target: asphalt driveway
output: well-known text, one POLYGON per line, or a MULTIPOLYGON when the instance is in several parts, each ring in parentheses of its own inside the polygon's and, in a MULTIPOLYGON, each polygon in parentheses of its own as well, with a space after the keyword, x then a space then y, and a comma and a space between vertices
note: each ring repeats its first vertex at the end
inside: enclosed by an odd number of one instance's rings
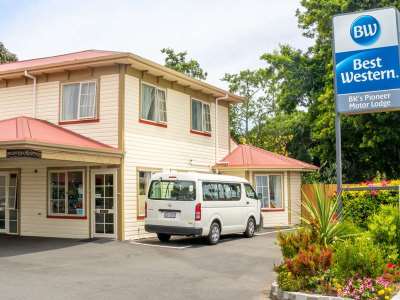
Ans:
POLYGON ((103 240, 85 241, 61 239, 25 238, 0 236, 0 300, 16 299, 21 300, 96 299, 153 299, 202 299, 265 299, 267 288, 274 279, 272 268, 280 259, 279 250, 275 244, 275 233, 270 233, 250 239, 245 239, 240 236, 230 236, 223 239, 221 243, 215 246, 207 246, 197 239, 177 239, 168 244, 161 244, 154 240, 135 242, 122 242, 103 240))

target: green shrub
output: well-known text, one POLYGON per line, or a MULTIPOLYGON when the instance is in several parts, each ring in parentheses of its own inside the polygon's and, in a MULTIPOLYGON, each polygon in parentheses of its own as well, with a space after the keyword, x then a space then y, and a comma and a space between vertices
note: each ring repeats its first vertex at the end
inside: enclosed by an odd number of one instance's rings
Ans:
POLYGON ((379 247, 374 244, 371 238, 366 233, 354 239, 348 239, 344 241, 335 242, 334 251, 333 274, 343 282, 348 279, 357 275, 362 278, 367 277, 375 278, 382 274, 385 262, 384 259, 383 254, 379 247))
POLYGON ((384 205, 380 209, 377 213, 369 217, 368 222, 368 226, 369 232, 374 242, 380 246, 384 253, 388 261, 396 262, 397 261, 400 248, 400 217, 399 213, 398 208, 392 206, 384 205))
POLYGON ((388 191, 383 190, 379 191, 353 191, 343 192, 342 195, 344 214, 353 222, 358 226, 362 227, 367 229, 368 225, 368 218, 374 214, 378 212, 381 205, 390 205, 395 206, 398 202, 398 195, 397 191, 388 191))
POLYGON ((302 286, 302 282, 298 278, 294 277, 290 271, 288 271, 285 265, 281 265, 274 269, 278 273, 277 278, 277 282, 280 288, 281 289, 285 291, 300 291, 302 286))
POLYGON ((346 238, 350 232, 346 231, 346 227, 342 225, 338 217, 338 197, 336 196, 331 198, 327 195, 322 185, 314 185, 314 200, 309 199, 306 193, 303 192, 305 200, 302 204, 306 213, 302 220, 311 231, 317 237, 318 243, 326 247, 332 244, 336 240, 346 238))
POLYGON ((286 259, 281 265, 275 268, 275 270, 278 274, 278 283, 281 289, 289 291, 297 291, 301 290, 308 291, 317 291, 321 292, 325 290, 325 287, 329 285, 327 275, 331 266, 332 262, 333 253, 331 248, 326 248, 316 244, 312 244, 305 249, 301 249, 298 254, 291 258, 286 259))
POLYGON ((300 228, 294 231, 286 232, 282 232, 278 233, 277 238, 278 245, 280 246, 282 254, 284 258, 292 258, 297 255, 299 251, 303 249, 307 249, 310 244, 315 243, 316 239, 312 234, 310 230, 305 228, 300 228))

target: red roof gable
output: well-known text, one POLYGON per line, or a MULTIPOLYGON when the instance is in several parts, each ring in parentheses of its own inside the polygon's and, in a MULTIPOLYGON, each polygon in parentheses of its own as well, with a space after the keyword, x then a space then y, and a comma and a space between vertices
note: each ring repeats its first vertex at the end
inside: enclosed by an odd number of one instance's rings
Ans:
POLYGON ((86 148, 91 148, 95 150, 116 150, 116 148, 110 146, 96 141, 78 134, 74 132, 43 120, 26 117, 18 117, 0 121, 0 143, 27 142, 51 144, 51 145, 79 147, 86 148))
POLYGON ((112 55, 117 54, 121 54, 121 52, 110 51, 98 50, 86 50, 84 51, 78 52, 59 55, 41 58, 26 60, 19 61, 2 64, 0 64, 0 72, 10 71, 24 68, 28 69, 29 68, 46 65, 61 63, 66 63, 73 62, 78 60, 98 58, 112 55))
POLYGON ((304 162, 281 155, 271 152, 249 145, 238 145, 235 149, 216 165, 221 167, 244 168, 273 169, 285 169, 317 170, 318 167, 304 162))

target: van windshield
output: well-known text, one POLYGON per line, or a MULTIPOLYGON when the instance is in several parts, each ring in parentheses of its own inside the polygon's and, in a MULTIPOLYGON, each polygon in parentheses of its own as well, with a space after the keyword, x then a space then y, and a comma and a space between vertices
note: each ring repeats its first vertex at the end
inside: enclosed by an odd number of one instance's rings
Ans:
POLYGON ((175 180, 177 181, 159 180, 154 180, 151 184, 149 191, 148 198, 154 200, 159 200, 182 201, 190 201, 195 200, 196 195, 195 182, 191 181, 183 181, 175 180))

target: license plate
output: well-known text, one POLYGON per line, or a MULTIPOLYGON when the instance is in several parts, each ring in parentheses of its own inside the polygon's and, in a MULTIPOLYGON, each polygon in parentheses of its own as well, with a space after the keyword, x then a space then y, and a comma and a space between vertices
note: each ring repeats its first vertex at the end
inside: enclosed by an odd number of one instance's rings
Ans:
POLYGON ((176 218, 176 212, 164 212, 164 217, 167 218, 176 218))

